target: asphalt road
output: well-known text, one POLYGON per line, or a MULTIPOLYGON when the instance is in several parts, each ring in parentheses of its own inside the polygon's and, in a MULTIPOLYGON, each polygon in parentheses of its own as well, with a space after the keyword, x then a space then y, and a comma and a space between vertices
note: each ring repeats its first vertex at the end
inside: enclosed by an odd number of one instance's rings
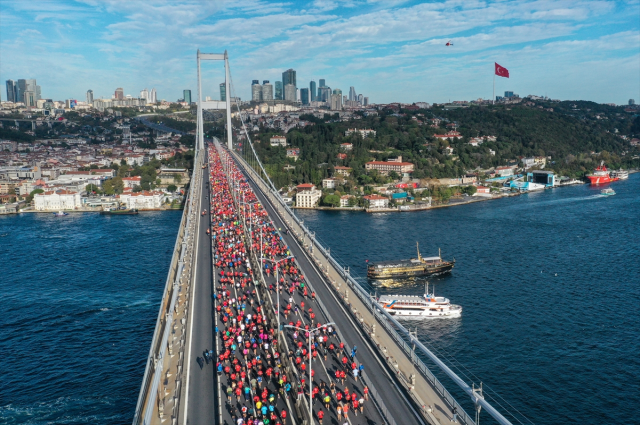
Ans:
MULTIPOLYGON (((378 355, 364 338, 348 314, 344 310, 321 274, 311 262, 303 249, 292 234, 283 234, 283 237, 303 272, 318 296, 323 302, 330 316, 340 329, 349 347, 358 346, 357 359, 365 365, 369 380, 379 393, 387 409, 398 424, 420 424, 425 422, 416 410, 399 387, 395 377, 391 375, 385 366, 381 364, 378 355)), ((273 206, 257 185, 249 179, 250 183, 258 198, 278 228, 287 229, 288 227, 280 218, 273 206)))
MULTIPOLYGON (((197 229, 198 244, 197 253, 196 279, 192 291, 190 321, 191 331, 187 349, 188 380, 186 413, 187 417, 187 424, 205 424, 210 425, 215 423, 217 400, 214 372, 215 366, 210 364, 203 367, 197 362, 197 357, 203 357, 203 351, 213 349, 214 326, 213 322, 211 238, 205 233, 210 224, 208 201, 207 178, 206 173, 203 178, 201 197, 202 203, 200 210, 207 210, 205 216, 199 215, 200 219, 197 229)), ((205 174, 208 169, 203 170, 197 169, 205 174)))

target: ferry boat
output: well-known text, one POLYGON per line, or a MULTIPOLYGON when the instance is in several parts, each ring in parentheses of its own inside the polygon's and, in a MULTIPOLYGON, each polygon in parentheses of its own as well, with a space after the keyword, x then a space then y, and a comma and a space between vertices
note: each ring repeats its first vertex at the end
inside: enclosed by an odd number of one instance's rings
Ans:
POLYGON ((625 180, 629 178, 629 173, 627 170, 623 170, 622 169, 618 170, 615 170, 611 171, 610 175, 612 178, 616 178, 620 180, 625 180))
POLYGON ((420 255, 418 243, 416 243, 417 247, 417 258, 402 260, 374 262, 368 262, 367 273, 368 278, 373 279, 378 279, 401 278, 426 276, 435 274, 439 274, 451 271, 455 264, 455 259, 448 261, 442 259, 440 254, 436 257, 423 257, 420 255))
POLYGON ((587 176, 591 184, 604 184, 612 182, 619 180, 619 177, 612 177, 604 164, 603 160, 600 165, 595 169, 593 173, 587 176))
POLYGON ((100 213, 100 214, 105 215, 133 215, 138 214, 138 210, 136 209, 118 209, 104 208, 100 213))
POLYGON ((52 214, 56 217, 61 217, 66 216, 69 214, 61 210, 59 212, 55 213, 52 214))
POLYGON ((609 188, 606 188, 601 190, 601 194, 605 196, 611 196, 616 194, 616 193, 613 189, 609 188))
POLYGON ((409 317, 452 318, 460 317, 462 312, 462 306, 451 304, 449 299, 442 297, 436 297, 433 293, 429 295, 427 283, 424 296, 408 295, 383 295, 378 298, 378 302, 386 312, 395 316, 409 317))

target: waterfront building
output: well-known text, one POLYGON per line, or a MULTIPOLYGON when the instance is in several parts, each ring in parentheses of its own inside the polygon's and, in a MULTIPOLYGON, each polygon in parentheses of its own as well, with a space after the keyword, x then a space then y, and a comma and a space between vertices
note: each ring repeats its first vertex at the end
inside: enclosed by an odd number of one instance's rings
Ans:
MULTIPOLYGON (((294 85, 292 86, 297 87, 296 75, 296 71, 292 69, 288 69, 282 73, 282 79, 283 85, 285 89, 288 84, 294 85)), ((286 101, 286 96, 285 99, 286 101)))
POLYGON ((57 191, 50 191, 34 195, 34 208, 38 211, 49 211, 72 210, 81 207, 81 198, 80 193, 63 190, 59 190, 57 191))
POLYGON ((140 192, 124 193, 118 196, 119 202, 124 205, 129 209, 147 210, 152 209, 157 209, 161 208, 166 195, 159 191, 142 191, 140 192))
POLYGON ((303 105, 309 105, 309 89, 305 88, 301 88, 303 89, 300 89, 300 100, 303 105))
POLYGON ((276 81, 275 84, 275 100, 283 100, 283 85, 282 81, 276 81))
POLYGON ((295 85, 291 84, 286 84, 284 87, 284 100, 295 102, 297 97, 297 91, 295 85))
POLYGON ((141 184, 141 177, 139 176, 135 176, 131 177, 123 177, 122 179, 124 186, 124 188, 130 188, 132 189, 136 186, 140 186, 141 184))
POLYGON ((311 82, 310 80, 310 101, 316 101, 317 99, 316 83, 313 79, 311 82))
POLYGON ((18 98, 18 87, 16 81, 12 80, 7 80, 6 82, 7 100, 9 102, 17 103, 22 101, 18 98))
POLYGON ((287 143, 286 138, 287 137, 283 136, 275 135, 277 136, 272 136, 270 139, 270 145, 273 146, 286 146, 287 143))
POLYGON ((407 174, 413 172, 414 168, 414 164, 408 162, 386 161, 372 161, 366 163, 365 166, 366 170, 376 170, 382 174, 386 175, 392 171, 393 171, 401 175, 407 174))
POLYGON ((340 198, 340 207, 348 207, 349 205, 349 200, 355 196, 351 195, 342 195, 340 198))
POLYGON ((117 88, 114 93, 114 98, 117 100, 123 100, 124 98, 124 93, 123 88, 117 88))
POLYGON ((224 83, 220 83, 219 87, 220 93, 220 99, 221 101, 226 102, 226 84, 224 83))
POLYGON ((362 198, 368 203, 369 209, 379 209, 388 208, 389 200, 388 198, 375 194, 371 195, 367 195, 362 198))
POLYGON ((262 98, 260 98, 264 101, 270 101, 274 100, 273 87, 272 83, 271 85, 267 79, 263 82, 261 94, 262 98))
POLYGON ((317 190, 315 185, 308 183, 304 184, 301 184, 296 187, 297 191, 296 198, 296 206, 304 208, 314 208, 317 204, 321 197, 322 193, 320 190, 317 190))

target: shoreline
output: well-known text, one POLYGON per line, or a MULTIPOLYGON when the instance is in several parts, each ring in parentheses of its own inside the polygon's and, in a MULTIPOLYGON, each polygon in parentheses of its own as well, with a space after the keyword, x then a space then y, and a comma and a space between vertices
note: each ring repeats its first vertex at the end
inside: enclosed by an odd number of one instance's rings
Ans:
MULTIPOLYGON (((71 214, 72 213, 99 213, 103 210, 95 209, 90 209, 68 210, 45 210, 47 211, 40 210, 24 209, 13 213, 1 214, 4 215, 12 215, 24 213, 29 214, 49 214, 56 213, 60 211, 71 214)), ((184 208, 161 208, 157 209, 138 209, 139 213, 149 212, 153 212, 162 211, 160 212, 169 211, 182 211, 184 208)))

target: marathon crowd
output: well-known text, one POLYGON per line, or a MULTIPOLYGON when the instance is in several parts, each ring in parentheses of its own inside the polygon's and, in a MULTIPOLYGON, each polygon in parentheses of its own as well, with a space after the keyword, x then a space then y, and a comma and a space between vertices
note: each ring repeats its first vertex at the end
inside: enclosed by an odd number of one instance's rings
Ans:
POLYGON ((225 160, 212 145, 208 151, 212 250, 216 276, 214 299, 216 316, 217 352, 205 351, 203 361, 215 363, 222 390, 226 395, 226 408, 236 425, 282 425, 294 423, 291 414, 294 403, 300 403, 306 410, 309 396, 309 361, 313 364, 311 372, 314 420, 321 424, 330 417, 337 419, 339 424, 352 422, 359 415, 365 423, 365 405, 369 401, 368 387, 358 380, 365 367, 357 361, 357 350, 355 346, 349 351, 332 325, 324 325, 315 294, 309 287, 283 239, 280 229, 276 229, 235 163, 225 160), (267 310, 277 304, 272 300, 277 296, 280 300, 280 322, 300 329, 284 328, 279 345, 277 325, 267 310), (269 297, 268 303, 256 289, 261 274, 268 285, 262 295, 269 297), (250 261, 250 249, 261 261, 261 270, 254 270, 250 261), (238 203, 234 204, 231 190, 235 191, 238 203), (230 176, 226 177, 223 160, 230 176), (287 373, 285 364, 292 365, 287 373))

